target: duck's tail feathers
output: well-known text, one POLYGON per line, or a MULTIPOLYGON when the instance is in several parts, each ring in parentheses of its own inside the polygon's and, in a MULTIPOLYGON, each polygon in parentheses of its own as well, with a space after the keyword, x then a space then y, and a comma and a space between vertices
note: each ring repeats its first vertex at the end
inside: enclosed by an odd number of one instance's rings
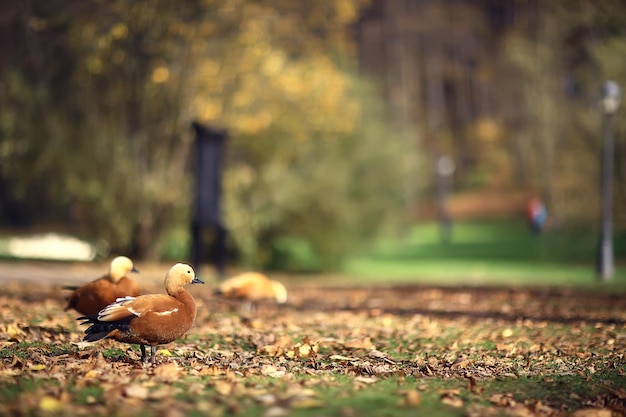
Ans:
POLYGON ((115 331, 124 331, 129 330, 129 322, 132 317, 127 320, 122 320, 114 322, 105 322, 98 320, 98 314, 94 315, 82 316, 76 319, 82 321, 81 325, 91 324, 85 331, 85 335, 82 341, 94 342, 105 338, 115 331))

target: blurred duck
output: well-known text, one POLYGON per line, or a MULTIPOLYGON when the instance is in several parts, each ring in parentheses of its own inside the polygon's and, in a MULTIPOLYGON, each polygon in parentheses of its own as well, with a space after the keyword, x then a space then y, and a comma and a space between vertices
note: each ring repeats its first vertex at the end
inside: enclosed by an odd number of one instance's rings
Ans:
POLYGON ((191 327, 196 317, 197 308, 193 296, 183 287, 188 284, 204 284, 204 282, 195 276, 195 272, 190 265, 179 263, 171 268, 166 275, 164 283, 167 294, 150 294, 137 297, 125 297, 106 307, 96 315, 89 315, 78 318, 82 323, 91 325, 85 332, 84 341, 92 342, 107 338, 121 342, 140 345, 142 362, 147 362, 146 345, 151 347, 150 363, 155 364, 156 346, 169 343, 184 335, 191 327))
POLYGON ((66 286, 63 288, 75 291, 70 295, 65 311, 69 309, 73 309, 84 315, 88 315, 95 314, 108 305, 116 301, 117 298, 128 296, 136 296, 140 295, 140 290, 139 286, 135 280, 126 276, 131 272, 139 272, 134 266, 132 261, 128 257, 122 256, 118 256, 112 260, 108 273, 96 280, 79 287, 66 286))
POLYGON ((215 294, 227 299, 242 300, 244 303, 244 309, 251 311, 257 302, 269 299, 273 300, 279 304, 284 304, 287 300, 287 291, 284 285, 280 282, 268 279, 266 275, 256 272, 246 272, 228 279, 221 283, 215 293, 215 294))

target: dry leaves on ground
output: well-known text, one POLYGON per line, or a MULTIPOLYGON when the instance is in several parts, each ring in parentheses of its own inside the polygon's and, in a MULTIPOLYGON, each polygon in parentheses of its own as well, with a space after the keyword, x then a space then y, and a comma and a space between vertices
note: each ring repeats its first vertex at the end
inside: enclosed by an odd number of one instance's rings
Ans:
POLYGON ((467 415, 497 415, 503 410, 509 416, 559 416, 575 409, 578 417, 625 413, 626 390, 611 382, 617 377, 625 378, 626 326, 626 301, 616 296, 562 291, 490 289, 385 288, 349 289, 293 288, 290 305, 280 308, 263 304, 253 317, 242 316, 238 306, 213 299, 208 291, 194 293, 199 307, 197 322, 184 339, 160 348, 156 367, 140 364, 138 350, 109 340, 94 344, 82 343, 82 331, 71 312, 63 312, 63 294, 45 286, 35 289, 11 285, 0 289, 0 396, 0 414, 30 414, 36 412, 90 415, 133 414, 137 409, 158 413, 175 408, 182 415, 193 409, 209 415, 240 412, 251 407, 263 406, 266 415, 287 415, 291 409, 319 409, 341 399, 323 393, 347 389, 351 396, 396 381, 394 406, 408 408, 424 407, 424 396, 432 396, 448 408, 464 410, 467 415), (573 387, 566 398, 547 395, 540 398, 531 392, 548 392, 572 381, 587 381, 589 387, 573 387), (512 387, 526 380, 540 386, 520 398, 512 387))

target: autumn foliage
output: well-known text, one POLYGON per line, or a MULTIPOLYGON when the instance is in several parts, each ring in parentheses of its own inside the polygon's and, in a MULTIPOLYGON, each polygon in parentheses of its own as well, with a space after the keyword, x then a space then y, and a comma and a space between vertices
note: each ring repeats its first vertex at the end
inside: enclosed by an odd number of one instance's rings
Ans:
POLYGON ((311 252, 315 269, 336 266, 344 254, 388 223, 401 219, 405 204, 410 142, 397 139, 403 132, 391 128, 373 90, 357 74, 356 55, 349 31, 364 4, 361 0, 337 0, 326 5, 295 2, 216 0, 179 3, 162 0, 134 2, 117 1, 78 5, 60 0, 53 8, 45 1, 34 1, 27 7, 12 6, 0 25, 0 31, 11 40, 2 51, 0 101, 7 110, 0 121, 2 169, 0 179, 7 203, 8 222, 28 226, 41 222, 64 230, 71 223, 74 232, 102 244, 102 248, 132 255, 136 259, 182 256, 186 249, 191 204, 194 197, 192 166, 193 137, 190 125, 195 120, 229 129, 224 168, 224 222, 229 231, 229 253, 250 266, 286 264, 293 254, 282 250, 284 239, 297 239, 311 252), (12 44, 24 45, 24 49, 11 49, 12 44))

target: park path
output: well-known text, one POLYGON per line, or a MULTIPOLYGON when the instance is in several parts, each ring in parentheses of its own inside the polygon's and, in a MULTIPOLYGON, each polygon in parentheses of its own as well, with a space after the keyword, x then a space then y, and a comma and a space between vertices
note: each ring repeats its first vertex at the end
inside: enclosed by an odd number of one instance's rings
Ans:
MULTIPOLYGON (((567 322, 581 321, 626 324, 626 297, 619 293, 560 287, 549 288, 446 286, 420 285, 386 286, 330 285, 328 278, 292 277, 285 281, 289 290, 288 307, 299 310, 320 311, 346 310, 375 312, 399 315, 421 315, 502 319, 511 321, 524 320, 567 322)), ((16 262, 0 262, 0 290, 56 297, 54 289, 58 289, 63 285, 76 285, 90 281, 102 275, 108 268, 108 262, 71 263, 26 261, 16 262)), ((141 273, 135 277, 146 292, 163 292, 162 284, 164 275, 172 264, 142 262, 137 265, 141 273)), ((213 269, 204 266, 197 274, 208 284, 193 288, 194 296, 211 303, 219 302, 212 294, 217 281, 213 269)))
MULTIPOLYGON (((29 261, 0 261, 0 285, 12 283, 35 283, 47 285, 74 285, 84 283, 95 279, 103 275, 108 269, 109 265, 108 261, 98 262, 75 262, 71 263, 61 262, 29 261)), ((145 283, 154 284, 162 281, 165 273, 171 265, 155 263, 141 263, 137 265, 141 273, 136 277, 145 283)))

